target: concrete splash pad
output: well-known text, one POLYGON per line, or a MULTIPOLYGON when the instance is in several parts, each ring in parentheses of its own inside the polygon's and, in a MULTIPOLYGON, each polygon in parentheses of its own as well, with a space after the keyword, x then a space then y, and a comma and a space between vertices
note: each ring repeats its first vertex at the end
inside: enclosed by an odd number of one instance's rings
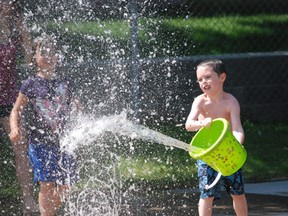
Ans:
MULTIPOLYGON (((198 214, 197 205, 199 194, 188 189, 180 190, 155 191, 151 191, 151 193, 146 193, 142 195, 138 194, 132 201, 123 207, 119 215, 128 216, 134 215, 137 216, 164 216, 184 215, 197 216, 198 214)), ((254 216, 264 215, 277 216, 281 216, 288 215, 288 196, 284 196, 260 194, 251 194, 246 194, 249 208, 249 215, 254 216)), ((0 215, 10 215, 21 216, 21 203, 19 198, 0 198, 0 215)), ((221 199, 214 202, 213 211, 213 216, 220 216, 226 215, 230 216, 235 215, 232 205, 232 200, 230 196, 223 194, 221 199)), ((65 212, 61 212, 57 215, 60 216, 65 215, 65 212)))
MULTIPOLYGON (((169 192, 171 193, 166 193, 163 197, 159 196, 154 197, 149 199, 144 202, 137 208, 138 212, 135 211, 133 215, 145 215, 149 216, 158 215, 165 215, 169 216, 178 215, 185 215, 198 216, 198 211, 197 207, 198 199, 198 194, 177 193, 173 193, 169 192)), ((288 197, 267 195, 251 194, 246 194, 249 210, 249 215, 253 215, 257 216, 262 215, 268 215, 281 216, 288 215, 288 197)), ((236 216, 232 205, 232 198, 224 193, 221 199, 214 202, 213 209, 213 216, 221 215, 236 216)))

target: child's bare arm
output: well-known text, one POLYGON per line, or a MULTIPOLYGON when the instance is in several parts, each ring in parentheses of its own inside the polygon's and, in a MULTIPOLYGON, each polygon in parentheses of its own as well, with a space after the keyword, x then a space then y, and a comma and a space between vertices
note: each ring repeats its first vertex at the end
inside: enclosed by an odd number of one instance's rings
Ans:
POLYGON ((191 110, 186 122, 185 126, 186 130, 191 131, 196 131, 202 128, 203 127, 209 127, 212 121, 212 119, 211 118, 207 118, 201 119, 199 121, 199 117, 201 109, 201 100, 198 98, 196 98, 193 103, 192 106, 191 110))
POLYGON ((244 135, 244 131, 241 123, 240 114, 240 106, 237 100, 236 99, 230 104, 232 104, 230 113, 231 119, 231 129, 233 134, 238 141, 239 143, 243 144, 245 136, 244 135))
POLYGON ((20 118, 21 114, 22 113, 25 106, 27 105, 28 101, 27 97, 22 93, 19 93, 19 94, 10 115, 10 130, 11 128, 10 137, 11 141, 16 142, 21 140, 22 139, 21 135, 21 131, 19 127, 20 118))

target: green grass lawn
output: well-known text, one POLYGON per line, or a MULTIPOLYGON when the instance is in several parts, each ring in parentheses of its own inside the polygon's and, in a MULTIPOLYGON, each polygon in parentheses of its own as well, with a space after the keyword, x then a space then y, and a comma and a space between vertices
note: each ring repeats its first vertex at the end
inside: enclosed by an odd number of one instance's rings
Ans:
MULTIPOLYGON (((288 34, 288 14, 272 15, 263 15, 253 16, 226 16, 203 18, 192 17, 188 18, 162 18, 143 18, 139 19, 138 30, 138 36, 139 42, 138 46, 140 58, 169 57, 196 55, 232 53, 255 52, 284 51, 288 49, 288 39, 284 36, 288 34)), ((113 57, 127 58, 131 55, 130 34, 129 24, 127 20, 115 20, 103 21, 78 22, 67 22, 60 24, 56 24, 51 22, 41 25, 60 36, 60 44, 67 45, 65 51, 72 60, 80 55, 87 59, 105 59, 113 57)))
POLYGON ((2 136, 0 140, 0 149, 1 153, 0 162, 0 197, 7 197, 12 196, 19 193, 18 192, 19 188, 18 187, 18 182, 17 182, 15 169, 14 156, 12 150, 12 148, 6 137, 2 136))
POLYGON ((244 170, 248 179, 252 181, 287 178, 288 176, 288 146, 287 142, 288 138, 288 124, 259 124, 245 123, 246 137, 246 141, 245 145, 247 149, 248 155, 247 162, 244 167, 244 170))

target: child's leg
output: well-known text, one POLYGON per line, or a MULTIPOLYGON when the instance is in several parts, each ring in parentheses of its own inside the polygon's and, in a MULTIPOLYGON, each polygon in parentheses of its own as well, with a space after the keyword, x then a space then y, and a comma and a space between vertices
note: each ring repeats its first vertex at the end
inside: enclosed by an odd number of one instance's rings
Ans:
POLYGON ((247 216, 248 214, 248 208, 247 204, 246 197, 243 193, 242 195, 231 195, 233 199, 233 206, 237 216, 247 216))
MULTIPOLYGON (((11 143, 15 158, 15 164, 17 179, 18 179, 22 195, 22 197, 24 205, 24 213, 29 212, 39 212, 39 210, 33 196, 33 194, 32 173, 28 170, 30 169, 29 164, 29 159, 27 155, 28 143, 28 141, 24 139, 25 140, 15 143, 16 142, 11 142, 11 143)), ((9 117, 4 117, 6 118, 1 118, 1 122, 3 126, 5 133, 9 134, 10 130, 9 117)))
POLYGON ((33 197, 33 190, 32 177, 32 173, 28 170, 30 169, 29 164, 29 159, 26 154, 27 148, 26 144, 24 144, 12 143, 13 148, 15 155, 15 165, 17 178, 19 182, 20 188, 21 189, 24 206, 24 213, 27 212, 39 212, 39 210, 35 201, 33 197))
POLYGON ((198 210, 199 216, 211 216, 212 214, 212 206, 214 198, 212 197, 208 197, 210 198, 200 198, 198 206, 198 210))
POLYGON ((54 216, 57 210, 60 206, 61 204, 61 200, 55 184, 54 182, 40 182, 39 200, 39 204, 41 216, 54 216))
POLYGON ((226 187, 230 189, 228 191, 232 197, 233 201, 233 206, 237 216, 247 216, 248 214, 248 210, 246 198, 244 188, 244 182, 242 172, 243 171, 239 170, 234 174, 230 176, 226 177, 225 176, 226 187))
POLYGON ((218 173, 202 161, 198 160, 197 162, 198 166, 199 186, 200 195, 200 199, 198 204, 198 208, 199 216, 211 216, 212 214, 212 207, 214 198, 219 198, 221 197, 220 190, 220 183, 222 182, 219 182, 213 187, 207 190, 205 189, 206 185, 210 185, 215 179, 218 173))
POLYGON ((66 199, 69 194, 69 187, 66 185, 59 185, 58 188, 58 195, 61 201, 61 203, 65 201, 66 201, 66 199))

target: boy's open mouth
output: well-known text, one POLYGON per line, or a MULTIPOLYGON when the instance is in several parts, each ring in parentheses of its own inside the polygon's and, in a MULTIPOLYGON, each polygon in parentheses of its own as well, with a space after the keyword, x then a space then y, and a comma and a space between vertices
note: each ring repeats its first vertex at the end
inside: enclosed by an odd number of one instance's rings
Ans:
POLYGON ((209 90, 210 88, 210 86, 209 85, 205 85, 203 88, 205 89, 203 90, 209 90))

